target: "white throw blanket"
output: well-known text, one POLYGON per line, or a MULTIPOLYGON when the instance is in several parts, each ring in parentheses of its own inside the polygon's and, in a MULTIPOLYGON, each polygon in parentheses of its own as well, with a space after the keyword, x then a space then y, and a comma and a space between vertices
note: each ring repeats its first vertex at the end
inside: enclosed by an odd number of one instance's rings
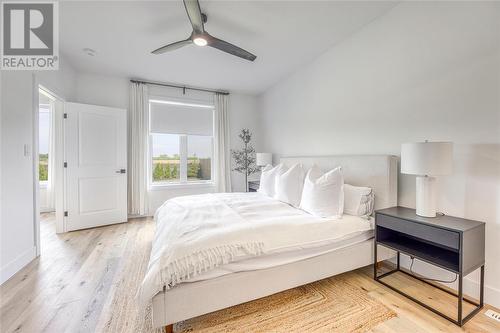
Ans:
POLYGON ((168 289, 193 277, 227 263, 255 257, 265 253, 275 253, 300 248, 305 248, 324 245, 333 240, 358 232, 363 232, 372 228, 370 221, 355 218, 336 221, 314 217, 298 209, 258 193, 221 193, 179 197, 167 201, 156 211, 155 218, 157 226, 147 273, 142 284, 139 295, 142 302, 149 302, 155 294, 164 289, 168 289))

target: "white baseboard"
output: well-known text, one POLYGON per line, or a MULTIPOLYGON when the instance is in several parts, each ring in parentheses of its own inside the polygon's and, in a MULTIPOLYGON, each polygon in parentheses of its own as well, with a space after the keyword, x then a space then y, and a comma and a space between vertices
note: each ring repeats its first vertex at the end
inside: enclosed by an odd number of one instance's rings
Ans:
MULTIPOLYGON (((497 308, 500 308, 500 290, 486 284, 484 286, 484 302, 497 308)), ((479 283, 471 279, 466 277, 464 280, 464 293, 473 297, 479 298, 479 283)))
POLYGON ((155 215, 153 214, 138 215, 132 214, 128 214, 127 218, 130 219, 141 218, 152 217, 155 215))
POLYGON ((0 285, 9 279, 16 273, 33 260, 36 256, 36 246, 27 250, 15 259, 0 268, 0 285))
MULTIPOLYGON (((451 280, 454 278, 454 274, 435 266, 433 266, 422 261, 417 260, 414 265, 413 271, 420 275, 430 278, 433 278, 443 280, 451 280)), ((500 308, 500 290, 493 287, 485 283, 484 288, 484 303, 500 308)), ((479 282, 474 280, 469 275, 463 279, 463 290, 464 294, 474 298, 479 299, 479 282)), ((400 266, 409 270, 410 260, 406 255, 401 255, 400 266)), ((458 290, 458 282, 452 283, 440 283, 446 286, 458 290)), ((389 261, 396 263, 395 262, 395 257, 389 261)))
POLYGON ((44 207, 40 207, 40 213, 44 213, 55 212, 55 209, 54 208, 44 207))

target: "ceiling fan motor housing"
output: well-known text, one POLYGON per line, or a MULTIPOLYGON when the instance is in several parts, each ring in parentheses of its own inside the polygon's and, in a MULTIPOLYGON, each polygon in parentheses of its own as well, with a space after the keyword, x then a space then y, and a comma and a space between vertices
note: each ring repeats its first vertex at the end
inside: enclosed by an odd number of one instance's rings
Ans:
POLYGON ((199 0, 183 0, 185 9, 193 29, 191 34, 187 39, 165 45, 151 52, 154 54, 162 54, 166 52, 175 50, 193 43, 199 46, 209 46, 224 52, 253 62, 256 58, 255 55, 237 46, 212 36, 204 29, 204 25, 207 21, 207 15, 201 12, 201 9, 199 4, 199 0))

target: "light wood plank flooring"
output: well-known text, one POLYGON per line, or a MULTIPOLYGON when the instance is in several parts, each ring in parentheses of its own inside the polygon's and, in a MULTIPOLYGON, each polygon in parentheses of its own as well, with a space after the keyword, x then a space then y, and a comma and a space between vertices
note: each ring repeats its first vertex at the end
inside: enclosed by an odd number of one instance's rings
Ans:
MULTIPOLYGON (((56 235, 53 214, 43 214, 41 225, 42 255, 0 287, 0 332, 150 332, 144 312, 136 305, 135 294, 147 267, 154 228, 154 224, 151 219, 134 219, 128 223, 56 235)), ((372 280, 371 268, 367 267, 345 274, 368 294, 396 312, 397 316, 377 326, 372 332, 500 332, 500 324, 484 316, 484 309, 461 329, 372 280)), ((421 297, 443 309, 452 309, 456 306, 453 300, 419 284, 414 284, 421 297)), ((394 277, 395 281, 410 291, 412 281, 405 281, 400 277, 394 277)))

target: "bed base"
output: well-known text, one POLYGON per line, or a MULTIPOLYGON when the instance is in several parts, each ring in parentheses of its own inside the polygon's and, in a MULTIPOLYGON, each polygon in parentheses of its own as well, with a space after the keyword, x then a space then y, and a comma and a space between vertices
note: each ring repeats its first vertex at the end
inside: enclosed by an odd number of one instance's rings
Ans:
MULTIPOLYGON (((152 314, 154 327, 165 327, 167 331, 172 330, 171 324, 270 295, 316 281, 362 267, 373 264, 373 238, 357 244, 333 251, 329 253, 292 263, 260 270, 242 272, 230 274, 213 279, 189 283, 183 283, 167 291, 158 293, 153 299, 152 314)), ((379 260, 382 261, 394 256, 393 251, 387 250, 379 254, 379 260)))
MULTIPOLYGON (((357 244, 333 251, 329 253, 293 263, 264 269, 230 274, 209 280, 181 284, 169 290, 158 293, 153 299, 152 315, 154 327, 161 327, 218 310, 253 300, 342 273, 373 264, 373 240, 368 240, 357 244)), ((343 171, 344 181, 352 185, 372 187, 375 194, 375 209, 397 206, 397 178, 398 174, 397 157, 388 155, 336 155, 338 156, 281 157, 279 161, 289 166, 300 162, 306 169, 314 165, 325 171, 330 170, 340 165, 343 171)), ((377 258, 381 261, 394 256, 390 250, 386 249, 377 258)))

